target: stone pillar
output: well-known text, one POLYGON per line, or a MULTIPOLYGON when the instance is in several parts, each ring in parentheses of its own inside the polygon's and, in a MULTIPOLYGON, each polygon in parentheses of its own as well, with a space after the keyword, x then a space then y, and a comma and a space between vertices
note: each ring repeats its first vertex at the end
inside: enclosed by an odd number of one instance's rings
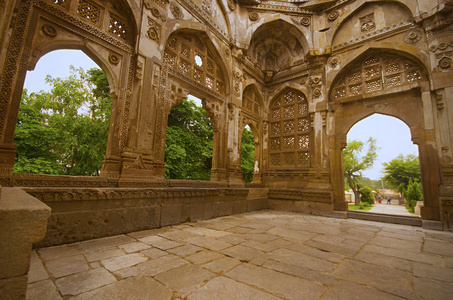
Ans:
POLYGON ((343 159, 342 151, 346 146, 346 136, 331 136, 329 143, 330 170, 331 183, 333 188, 334 208, 335 211, 347 211, 347 204, 345 200, 344 189, 343 159))
POLYGON ((50 216, 52 210, 46 205, 18 188, 3 188, 0 200, 0 294, 2 299, 25 299, 32 246, 35 243, 44 238, 47 226, 47 220, 50 216))

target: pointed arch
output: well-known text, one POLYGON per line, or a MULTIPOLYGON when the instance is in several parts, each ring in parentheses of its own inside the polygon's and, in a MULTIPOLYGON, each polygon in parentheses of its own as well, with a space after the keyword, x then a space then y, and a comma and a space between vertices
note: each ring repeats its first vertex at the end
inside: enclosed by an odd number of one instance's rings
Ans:
POLYGON ((308 112, 308 104, 307 97, 302 92, 292 89, 286 89, 272 100, 270 104, 269 115, 270 128, 269 129, 269 168, 292 168, 301 167, 306 168, 311 166, 311 153, 310 122, 308 112))

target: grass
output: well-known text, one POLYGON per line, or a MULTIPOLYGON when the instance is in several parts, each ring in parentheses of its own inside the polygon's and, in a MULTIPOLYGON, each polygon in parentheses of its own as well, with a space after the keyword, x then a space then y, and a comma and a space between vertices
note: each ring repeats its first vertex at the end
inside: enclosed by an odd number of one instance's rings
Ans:
POLYGON ((371 206, 364 206, 364 208, 360 208, 360 206, 358 205, 348 205, 348 210, 352 210, 367 211, 371 209, 373 207, 371 206))

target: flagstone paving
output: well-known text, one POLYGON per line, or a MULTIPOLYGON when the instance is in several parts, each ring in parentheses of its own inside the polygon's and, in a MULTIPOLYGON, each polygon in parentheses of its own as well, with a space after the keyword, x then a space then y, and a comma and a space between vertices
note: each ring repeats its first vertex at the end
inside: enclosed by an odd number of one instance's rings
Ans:
POLYGON ((273 211, 259 211, 180 225, 35 250, 31 259, 27 299, 199 299, 453 299, 453 233, 425 230, 419 227, 415 227, 350 219, 339 219, 273 211))

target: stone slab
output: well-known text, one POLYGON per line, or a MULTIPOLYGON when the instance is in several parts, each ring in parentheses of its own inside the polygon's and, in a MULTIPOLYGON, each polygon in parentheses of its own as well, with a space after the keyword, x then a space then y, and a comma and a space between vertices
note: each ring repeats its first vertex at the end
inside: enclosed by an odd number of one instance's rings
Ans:
POLYGON ((254 266, 249 264, 241 264, 225 274, 232 279, 247 284, 255 286, 261 289, 281 297, 288 299, 299 299, 303 294, 305 298, 314 299, 320 298, 320 297, 325 291, 327 289, 320 284, 271 270, 261 267, 254 266))
POLYGON ((51 300, 60 300, 62 299, 53 282, 49 279, 50 280, 45 280, 38 282, 33 283, 28 285, 27 290, 26 299, 29 300, 36 300, 40 299, 51 300))
POLYGON ((210 281, 203 287, 197 290, 192 294, 188 298, 188 300, 202 300, 206 299, 227 300, 242 300, 246 299, 251 300, 276 300, 281 298, 276 297, 257 289, 225 277, 216 277, 210 281))
POLYGON ((110 284, 116 281, 116 278, 106 270, 102 268, 92 270, 72 275, 55 280, 55 284, 63 296, 70 295, 77 295, 100 287, 106 285, 110 284))
POLYGON ((117 299, 139 300, 148 299, 170 300, 173 294, 171 290, 155 280, 149 277, 138 277, 134 278, 128 278, 80 295, 70 299, 73 300, 94 300, 117 299))
POLYGON ((129 254, 115 257, 103 260, 101 262, 106 269, 110 271, 116 271, 120 269, 136 265, 145 261, 149 258, 140 253, 132 253, 134 254, 129 254))
POLYGON ((161 282, 174 291, 181 292, 185 292, 192 291, 196 287, 201 284, 205 281, 213 278, 215 274, 207 270, 197 266, 190 264, 186 264, 181 266, 159 274, 154 277, 161 282))

